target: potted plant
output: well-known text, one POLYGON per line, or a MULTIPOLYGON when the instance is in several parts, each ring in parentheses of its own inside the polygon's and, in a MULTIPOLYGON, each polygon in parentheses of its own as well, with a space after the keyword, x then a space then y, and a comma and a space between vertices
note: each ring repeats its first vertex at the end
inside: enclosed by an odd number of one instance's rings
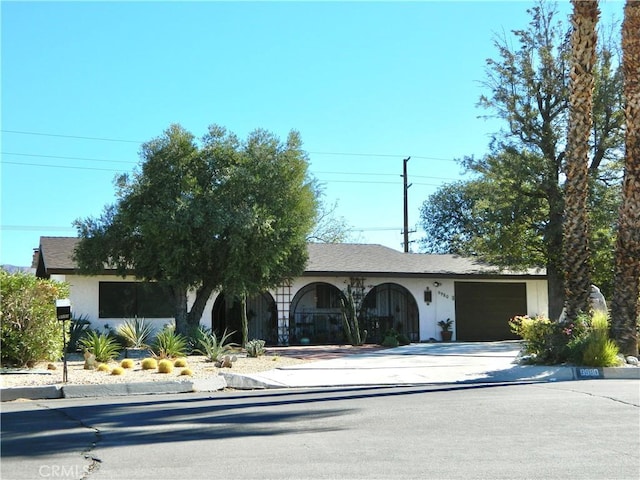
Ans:
POLYGON ((449 319, 439 321, 437 324, 441 327, 441 333, 440 331, 442 341, 445 342, 451 341, 452 335, 452 330, 453 320, 449 319))

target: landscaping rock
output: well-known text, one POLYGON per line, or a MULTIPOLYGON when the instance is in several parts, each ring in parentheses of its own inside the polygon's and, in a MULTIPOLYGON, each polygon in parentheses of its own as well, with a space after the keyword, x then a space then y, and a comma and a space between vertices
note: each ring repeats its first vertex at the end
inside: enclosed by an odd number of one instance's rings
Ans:
POLYGON ((637 366, 639 365, 639 361, 637 357, 633 356, 627 356, 625 359, 627 364, 634 365, 632 366, 637 366))

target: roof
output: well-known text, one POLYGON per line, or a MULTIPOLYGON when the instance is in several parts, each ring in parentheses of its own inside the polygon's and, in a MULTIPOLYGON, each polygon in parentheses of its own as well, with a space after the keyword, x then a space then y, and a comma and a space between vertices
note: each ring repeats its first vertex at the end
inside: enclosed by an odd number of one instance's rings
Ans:
POLYGON ((80 239, 75 237, 41 237, 40 240, 39 250, 34 259, 34 267, 36 267, 36 274, 40 277, 48 276, 52 274, 71 273, 76 270, 77 265, 73 258, 76 245, 79 243, 80 239))
MULTIPOLYGON (((384 276, 453 277, 462 276, 499 277, 546 277, 545 271, 540 269, 530 269, 526 271, 505 270, 473 258, 451 255, 411 253, 404 253, 381 245, 371 244, 319 243, 310 243, 308 247, 309 259, 303 276, 384 276)), ((77 266, 73 259, 73 252, 80 238, 68 237, 41 237, 39 253, 37 260, 38 276, 47 276, 53 274, 75 273, 77 266)))
POLYGON ((483 262, 476 258, 445 254, 404 253, 381 245, 363 244, 329 244, 313 243, 309 246, 309 259, 304 275, 325 275, 330 274, 374 276, 416 276, 427 277, 432 276, 445 277, 466 276, 470 275, 487 277, 492 276, 503 277, 526 276, 547 277, 544 269, 529 269, 525 271, 508 270, 483 262))

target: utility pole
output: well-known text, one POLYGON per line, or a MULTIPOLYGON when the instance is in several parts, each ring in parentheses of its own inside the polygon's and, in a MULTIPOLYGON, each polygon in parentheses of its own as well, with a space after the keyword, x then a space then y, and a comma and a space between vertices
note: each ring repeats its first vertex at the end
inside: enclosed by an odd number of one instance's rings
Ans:
POLYGON ((407 168, 407 164, 411 157, 409 156, 403 160, 403 170, 404 192, 404 228, 403 232, 404 236, 404 252, 407 253, 409 252, 409 237, 408 214, 408 188, 412 185, 408 183, 407 168))

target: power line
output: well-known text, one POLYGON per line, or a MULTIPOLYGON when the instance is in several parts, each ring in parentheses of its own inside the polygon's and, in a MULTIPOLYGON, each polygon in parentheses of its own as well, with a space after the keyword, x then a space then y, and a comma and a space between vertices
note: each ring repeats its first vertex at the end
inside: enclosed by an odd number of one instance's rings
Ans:
MULTIPOLYGON (((144 141, 99 137, 71 135, 49 133, 2 129, 0 132, 23 135, 30 135, 63 138, 99 141, 130 143, 141 144, 145 143, 144 141)), ((404 157, 404 154, 390 154, 372 153, 350 152, 336 152, 314 151, 307 151, 307 153, 317 155, 349 156, 370 157, 393 158, 404 157)), ((439 161, 457 162, 451 158, 434 157, 430 156, 412 155, 412 158, 439 161)))
POLYGON ((98 171, 115 172, 123 172, 120 170, 92 167, 75 166, 57 165, 44 164, 28 163, 18 162, 4 161, 4 160, 0 163, 5 164, 24 166, 31 166, 49 168, 73 169, 82 170, 98 171))
MULTIPOLYGON (((57 159, 66 160, 75 160, 106 163, 120 163, 130 165, 137 165, 137 162, 120 160, 100 159, 85 157, 78 157, 55 155, 34 154, 13 152, 0 152, 3 155, 28 157, 57 159)), ((315 175, 345 175, 368 176, 395 177, 397 173, 385 173, 330 171, 315 171, 315 175)), ((15 165, 38 166, 50 167, 71 168, 94 169, 90 167, 69 166, 42 164, 38 164, 19 162, 3 161, 2 163, 15 165)), ((443 177, 415 175, 414 178, 420 178, 442 180, 457 180, 457 178, 451 177, 443 177)), ((331 182, 340 182, 339 180, 327 180, 331 182)), ((104 171, 118 171, 112 170, 104 169, 104 171)), ((380 182, 383 183, 397 183, 395 182, 380 182)), ((346 180, 342 180, 341 182, 348 182, 346 180)))
POLYGON ((18 131, 14 130, 8 130, 2 129, 1 132, 6 133, 18 134, 25 135, 46 136, 50 137, 67 138, 87 140, 102 141, 114 142, 131 143, 141 144, 145 142, 130 140, 122 139, 118 139, 98 137, 91 137, 71 135, 56 134, 37 132, 18 131))
POLYGON ((76 160, 91 161, 95 162, 116 163, 123 163, 133 165, 137 163, 137 162, 126 161, 122 160, 117 160, 99 159, 84 157, 57 156, 55 155, 31 154, 24 153, 6 152, 1 152, 2 155, 24 156, 26 157, 49 158, 55 159, 76 160))

